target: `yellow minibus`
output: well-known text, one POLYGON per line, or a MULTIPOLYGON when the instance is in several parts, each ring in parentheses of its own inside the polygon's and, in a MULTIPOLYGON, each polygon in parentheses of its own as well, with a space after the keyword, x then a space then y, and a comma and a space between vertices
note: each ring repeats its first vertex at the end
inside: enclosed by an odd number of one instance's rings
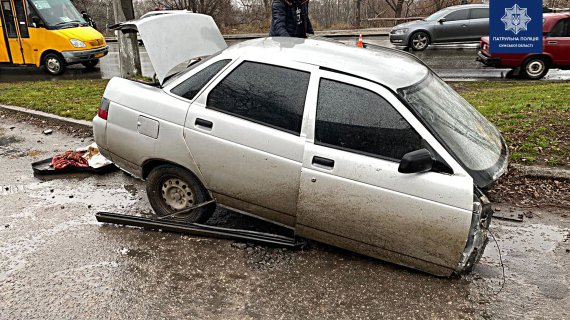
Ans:
POLYGON ((63 73, 68 65, 81 63, 87 68, 92 68, 96 66, 100 58, 108 54, 108 47, 102 34, 90 26, 69 0, 0 0, 0 66, 12 66, 31 65, 42 68, 49 74, 58 75, 63 73))

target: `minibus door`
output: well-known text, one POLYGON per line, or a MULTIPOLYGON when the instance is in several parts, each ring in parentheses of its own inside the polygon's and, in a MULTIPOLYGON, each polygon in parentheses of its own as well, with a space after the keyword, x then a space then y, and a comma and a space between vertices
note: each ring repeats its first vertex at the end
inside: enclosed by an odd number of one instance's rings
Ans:
POLYGON ((1 12, 3 40, 4 40, 1 46, 6 48, 6 50, 1 50, 0 57, 0 62, 9 62, 15 64, 30 64, 34 61, 26 61, 24 53, 25 49, 30 50, 29 35, 24 0, 0 0, 1 8, 1 12))

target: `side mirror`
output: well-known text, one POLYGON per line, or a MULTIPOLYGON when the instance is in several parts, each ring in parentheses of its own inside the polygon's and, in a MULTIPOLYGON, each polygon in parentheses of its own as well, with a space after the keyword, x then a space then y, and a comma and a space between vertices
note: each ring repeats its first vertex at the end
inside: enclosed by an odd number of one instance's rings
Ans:
POLYGON ((32 23, 34 27, 43 27, 43 21, 37 16, 32 16, 31 19, 32 23))
POLYGON ((437 21, 441 24, 446 21, 446 18, 442 18, 437 21))
POLYGON ((430 171, 432 169, 434 161, 432 158, 431 153, 426 149, 422 149, 414 151, 405 154, 401 160, 398 170, 401 173, 418 173, 430 171))

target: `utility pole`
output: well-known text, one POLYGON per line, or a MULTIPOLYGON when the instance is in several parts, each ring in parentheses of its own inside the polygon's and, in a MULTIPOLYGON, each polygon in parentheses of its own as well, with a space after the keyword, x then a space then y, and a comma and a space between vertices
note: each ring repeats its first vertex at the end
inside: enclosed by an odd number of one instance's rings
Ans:
MULTIPOLYGON (((124 33, 119 30, 115 32, 118 38, 119 52, 119 64, 121 76, 124 77, 142 76, 142 71, 141 66, 140 55, 138 47, 137 32, 132 32, 124 33)), ((134 10, 132 0, 113 0, 113 8, 115 23, 123 22, 134 19, 134 10)))

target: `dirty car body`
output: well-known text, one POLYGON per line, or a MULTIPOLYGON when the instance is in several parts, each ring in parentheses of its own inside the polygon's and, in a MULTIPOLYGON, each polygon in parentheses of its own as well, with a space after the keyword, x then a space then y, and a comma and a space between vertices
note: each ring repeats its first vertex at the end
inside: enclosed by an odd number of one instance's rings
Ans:
MULTIPOLYGON (((491 124, 420 61, 405 52, 390 49, 366 50, 324 41, 289 38, 267 38, 251 40, 224 49, 213 21, 196 14, 176 14, 189 30, 211 30, 206 38, 186 41, 194 46, 211 47, 210 56, 171 76, 153 60, 153 56, 173 61, 161 47, 152 47, 153 39, 137 25, 161 84, 154 86, 120 78, 113 78, 107 86, 99 113, 94 120, 94 135, 101 152, 121 168, 136 177, 146 179, 164 165, 177 166, 190 173, 218 205, 274 222, 292 229, 298 235, 441 276, 468 271, 483 253, 492 212, 489 203, 481 190, 492 184, 506 169, 507 150, 500 134, 491 124)), ((144 23, 159 25, 163 16, 146 18, 144 23)), ((204 55, 204 51, 193 53, 188 48, 186 60, 204 55)), ((176 39, 189 32, 176 33, 176 39)))

